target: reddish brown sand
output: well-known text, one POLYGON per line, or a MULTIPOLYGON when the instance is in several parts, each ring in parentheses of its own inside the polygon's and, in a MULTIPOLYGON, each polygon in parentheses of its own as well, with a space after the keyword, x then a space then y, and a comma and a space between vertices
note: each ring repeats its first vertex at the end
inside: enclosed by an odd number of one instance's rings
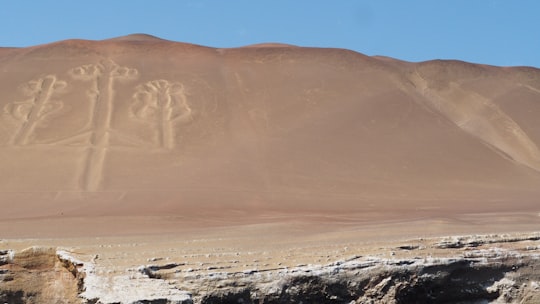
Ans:
POLYGON ((230 234, 242 227, 275 227, 263 233, 281 232, 281 238, 301 233, 320 235, 345 231, 361 239, 463 233, 525 231, 536 229, 540 221, 540 70, 526 67, 494 67, 454 61, 411 63, 383 57, 371 57, 341 49, 306 48, 279 44, 264 44, 232 49, 218 49, 162 40, 144 34, 101 41, 72 40, 25 48, 0 48, 0 238, 47 238, 139 236, 165 234, 187 237, 197 231, 230 234))
MULTIPOLYGON (((33 252, 64 252, 84 262, 86 297, 106 303, 127 302, 144 289, 154 296, 171 292, 171 286, 194 293, 210 286, 184 280, 161 282, 144 277, 134 280, 134 270, 148 263, 177 263, 182 275, 208 278, 218 269, 242 273, 311 265, 324 265, 365 255, 386 258, 453 256, 464 254, 460 249, 437 249, 434 238, 451 235, 527 233, 537 231, 540 223, 540 69, 525 67, 494 67, 454 61, 411 63, 384 57, 370 57, 347 50, 298 47, 273 43, 230 49, 218 49, 162 40, 143 34, 101 41, 72 40, 25 48, 0 48, 0 250, 12 249, 24 256, 33 252), (56 248, 21 251, 31 245, 56 248)), ((43 299, 66 299, 55 280, 44 279, 46 288, 34 286, 35 276, 4 285, 28 293, 44 289, 43 299)), ((508 245, 504 235, 496 246, 539 248, 528 244, 508 245)), ((82 301, 74 290, 73 303, 82 301)))

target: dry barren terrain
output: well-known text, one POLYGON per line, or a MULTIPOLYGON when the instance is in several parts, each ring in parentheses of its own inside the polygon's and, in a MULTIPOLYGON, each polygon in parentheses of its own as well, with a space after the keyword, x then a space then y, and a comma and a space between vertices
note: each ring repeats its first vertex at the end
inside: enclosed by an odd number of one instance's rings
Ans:
POLYGON ((0 300, 10 303, 230 303, 282 303, 303 301, 313 303, 419 303, 453 301, 536 303, 540 286, 537 269, 540 210, 540 69, 529 67, 498 67, 446 60, 415 63, 339 49, 308 48, 279 44, 262 44, 226 50, 164 40, 141 34, 100 41, 70 40, 25 48, 0 48, 0 300))

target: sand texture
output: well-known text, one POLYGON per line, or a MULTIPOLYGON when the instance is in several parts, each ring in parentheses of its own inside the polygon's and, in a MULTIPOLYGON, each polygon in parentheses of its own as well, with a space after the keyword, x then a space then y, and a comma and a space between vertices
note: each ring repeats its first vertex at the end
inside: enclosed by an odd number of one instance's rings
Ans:
MULTIPOLYGON (((269 252, 271 269, 281 269, 277 263, 325 265, 347 257, 331 255, 336 245, 371 251, 373 242, 473 234, 532 233, 540 223, 540 70, 532 67, 499 67, 445 60, 411 63, 385 57, 371 57, 343 49, 309 48, 273 43, 221 49, 163 40, 147 35, 133 35, 101 41, 71 40, 25 48, 0 48, 0 238, 0 249, 20 251, 29 246, 39 245, 38 257, 43 256, 47 269, 58 269, 64 260, 51 253, 66 247, 87 262, 101 254, 108 259, 93 261, 100 267, 111 266, 116 274, 139 267, 144 259, 152 259, 151 253, 112 267, 122 250, 113 253, 100 246, 126 243, 128 239, 138 246, 156 247, 161 259, 166 259, 166 251, 183 245, 194 252, 170 253, 171 263, 180 264, 190 254, 202 256, 220 248, 227 253, 269 252), (283 254, 316 247, 322 255, 287 257, 283 254)), ((188 303, 197 287, 171 283, 169 302, 188 303)), ((138 299, 103 297, 100 303, 135 303, 138 299)), ((256 266, 232 266, 231 273, 243 273, 256 266)), ((205 263, 195 258, 184 263, 205 263)))

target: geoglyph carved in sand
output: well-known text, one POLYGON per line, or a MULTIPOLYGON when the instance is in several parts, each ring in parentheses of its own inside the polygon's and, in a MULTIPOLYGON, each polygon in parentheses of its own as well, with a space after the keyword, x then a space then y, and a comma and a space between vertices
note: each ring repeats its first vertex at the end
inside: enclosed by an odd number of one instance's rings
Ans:
MULTIPOLYGON (((104 60, 96 64, 87 64, 71 69, 68 73, 73 79, 89 83, 89 88, 85 94, 90 104, 85 124, 82 128, 67 137, 51 141, 41 140, 39 144, 62 146, 83 147, 85 151, 79 173, 80 191, 96 191, 101 189, 107 152, 117 145, 139 148, 157 148, 171 150, 175 145, 175 125, 192 119, 192 110, 187 101, 184 84, 161 79, 152 81, 136 86, 129 117, 151 125, 155 131, 156 137, 153 142, 144 141, 135 134, 127 134, 114 129, 112 124, 115 102, 115 86, 118 81, 134 81, 138 76, 138 69, 121 66, 111 60, 104 60)), ((67 85, 67 81, 58 80, 55 75, 48 75, 24 84, 21 89, 28 99, 11 103, 5 106, 4 112, 19 123, 9 143, 12 146, 26 146, 34 144, 35 131, 36 127, 45 127, 48 120, 61 113, 65 103, 54 99, 67 85)))
POLYGON ((16 101, 6 105, 4 109, 5 113, 16 119, 19 123, 18 127, 10 141, 10 145, 28 145, 34 133, 36 127, 44 127, 49 119, 60 112, 64 106, 63 102, 58 100, 54 100, 53 96, 61 92, 68 84, 64 81, 58 80, 55 75, 48 75, 43 77, 30 81, 22 86, 21 89, 28 99, 21 101, 16 101))
POLYGON ((188 104, 184 87, 181 83, 164 80, 154 80, 138 86, 134 98, 134 102, 131 108, 133 118, 141 120, 151 125, 155 128, 157 136, 156 140, 160 148, 170 149, 174 148, 175 142, 175 124, 191 119, 192 115, 192 110, 188 104))
POLYGON ((98 190, 103 176, 102 172, 103 170, 107 149, 110 144, 111 136, 116 135, 112 133, 111 123, 113 114, 114 98, 115 93, 114 88, 115 82, 121 80, 133 80, 138 76, 138 72, 135 68, 122 67, 111 60, 107 60, 97 64, 84 65, 71 70, 70 73, 73 78, 91 82, 91 86, 88 93, 91 103, 89 125, 89 129, 78 135, 86 138, 86 142, 87 148, 80 183, 83 189, 87 191, 93 191, 98 190))

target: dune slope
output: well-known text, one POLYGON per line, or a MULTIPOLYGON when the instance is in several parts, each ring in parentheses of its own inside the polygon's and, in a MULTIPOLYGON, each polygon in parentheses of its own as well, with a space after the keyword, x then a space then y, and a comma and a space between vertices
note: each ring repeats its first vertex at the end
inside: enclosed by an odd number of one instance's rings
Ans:
POLYGON ((268 218, 332 215, 340 219, 385 220, 492 212, 516 212, 537 213, 540 194, 540 70, 532 68, 486 66, 454 61, 407 62, 381 57, 370 57, 347 50, 308 48, 270 44, 231 49, 219 49, 168 41, 140 34, 100 41, 72 40, 25 48, 0 51, 0 200, 2 221, 49 217, 62 218, 117 216, 163 216, 261 219, 268 218))

